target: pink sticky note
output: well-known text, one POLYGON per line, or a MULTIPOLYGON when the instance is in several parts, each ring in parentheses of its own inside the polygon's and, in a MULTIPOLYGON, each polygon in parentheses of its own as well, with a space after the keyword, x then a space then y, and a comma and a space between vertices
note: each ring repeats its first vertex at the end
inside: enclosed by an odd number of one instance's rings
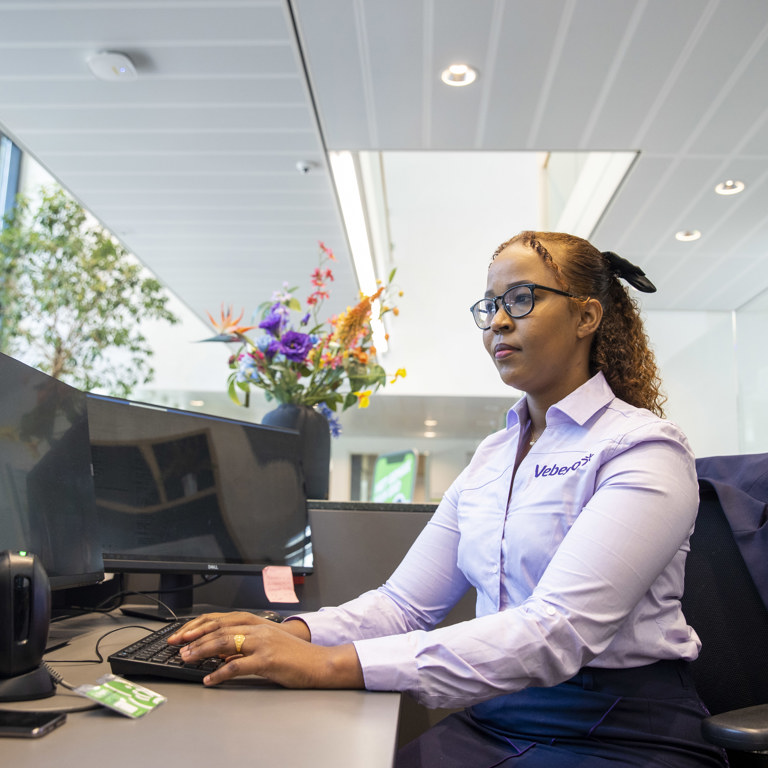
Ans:
POLYGON ((295 592, 292 569, 288 566, 267 566, 262 571, 265 594, 270 602, 279 603, 295 603, 299 602, 295 592))

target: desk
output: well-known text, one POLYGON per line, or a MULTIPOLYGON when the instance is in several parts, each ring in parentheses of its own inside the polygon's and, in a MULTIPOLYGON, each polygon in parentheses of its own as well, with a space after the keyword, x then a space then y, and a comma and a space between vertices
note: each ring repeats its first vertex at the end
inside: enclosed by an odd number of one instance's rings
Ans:
MULTIPOLYGON (((400 694, 359 691, 296 691, 240 679, 213 689, 186 682, 144 678, 139 681, 169 699, 155 711, 135 721, 105 709, 70 713, 64 726, 39 739, 0 739, 3 765, 23 765, 32 768, 119 768, 183 766, 187 768, 295 767, 391 768, 396 746, 400 694)), ((60 663, 65 659, 93 659, 96 640, 111 629, 137 623, 121 614, 91 615, 68 621, 81 632, 70 644, 47 655, 47 661, 73 686, 93 681, 110 670, 108 664, 60 663)), ((33 702, 3 703, 3 709, 57 709, 88 705, 88 701, 60 687, 54 697, 33 702)), ((104 657, 146 633, 140 629, 126 628, 107 637, 99 646, 104 657)), ((141 620, 142 625, 156 629, 161 623, 141 620)))

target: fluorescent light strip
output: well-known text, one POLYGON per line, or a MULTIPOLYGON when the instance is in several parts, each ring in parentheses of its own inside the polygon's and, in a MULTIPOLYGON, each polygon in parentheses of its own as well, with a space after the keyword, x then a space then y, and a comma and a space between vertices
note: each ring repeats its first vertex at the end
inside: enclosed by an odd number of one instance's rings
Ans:
POLYGON ((565 232, 588 239, 632 164, 637 153, 631 152, 595 152, 589 153, 558 221, 556 231, 565 232))
MULTIPOLYGON (((362 197, 354 159, 350 151, 329 152, 329 160, 334 179, 353 260, 360 291, 367 295, 373 295, 378 289, 362 197)), ((371 322, 374 344, 379 354, 384 354, 388 349, 385 328, 379 316, 380 306, 378 301, 373 304, 371 322)))

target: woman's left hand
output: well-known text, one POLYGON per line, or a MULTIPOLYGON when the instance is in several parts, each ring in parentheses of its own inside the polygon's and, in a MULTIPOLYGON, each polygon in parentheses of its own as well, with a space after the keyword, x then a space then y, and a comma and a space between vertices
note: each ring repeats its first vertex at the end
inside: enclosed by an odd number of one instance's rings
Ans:
POLYGON ((364 681, 357 654, 352 644, 328 647, 314 645, 281 629, 280 625, 268 621, 256 624, 229 625, 204 634, 181 649, 181 657, 186 663, 217 656, 227 658, 226 663, 203 679, 206 686, 215 685, 238 676, 253 674, 263 676, 281 685, 291 688, 364 688, 364 681), (236 647, 239 642, 239 654, 236 647))

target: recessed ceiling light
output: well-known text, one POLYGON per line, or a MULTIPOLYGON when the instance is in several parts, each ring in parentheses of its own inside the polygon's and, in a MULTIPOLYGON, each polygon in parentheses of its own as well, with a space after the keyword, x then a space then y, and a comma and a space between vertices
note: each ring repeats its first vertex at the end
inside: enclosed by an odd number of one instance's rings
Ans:
POLYGON ((703 234, 698 230, 682 230, 675 233, 675 238, 679 241, 684 242, 688 242, 698 240, 703 234))
POLYGON ((194 400, 190 400, 190 406, 197 407, 201 407, 205 404, 204 400, 196 399, 194 400))
POLYGON ((726 196, 738 194, 745 189, 745 184, 741 181, 729 179, 720 183, 715 187, 715 191, 717 194, 726 196))
POLYGON ((87 60, 88 65, 91 71, 98 79, 114 82, 136 80, 137 74, 134 64, 128 56, 120 52, 106 51, 100 51, 90 56, 87 60))
POLYGON ((433 419, 427 419, 424 421, 424 425, 428 427, 433 427, 437 425, 438 424, 437 420, 433 419))
POLYGON ((434 438, 437 434, 433 431, 425 431, 422 435, 426 438, 434 438))
POLYGON ((452 86, 465 86, 469 85, 475 81, 477 77, 477 71, 468 65, 464 64, 452 64, 441 73, 441 79, 443 83, 452 86))

